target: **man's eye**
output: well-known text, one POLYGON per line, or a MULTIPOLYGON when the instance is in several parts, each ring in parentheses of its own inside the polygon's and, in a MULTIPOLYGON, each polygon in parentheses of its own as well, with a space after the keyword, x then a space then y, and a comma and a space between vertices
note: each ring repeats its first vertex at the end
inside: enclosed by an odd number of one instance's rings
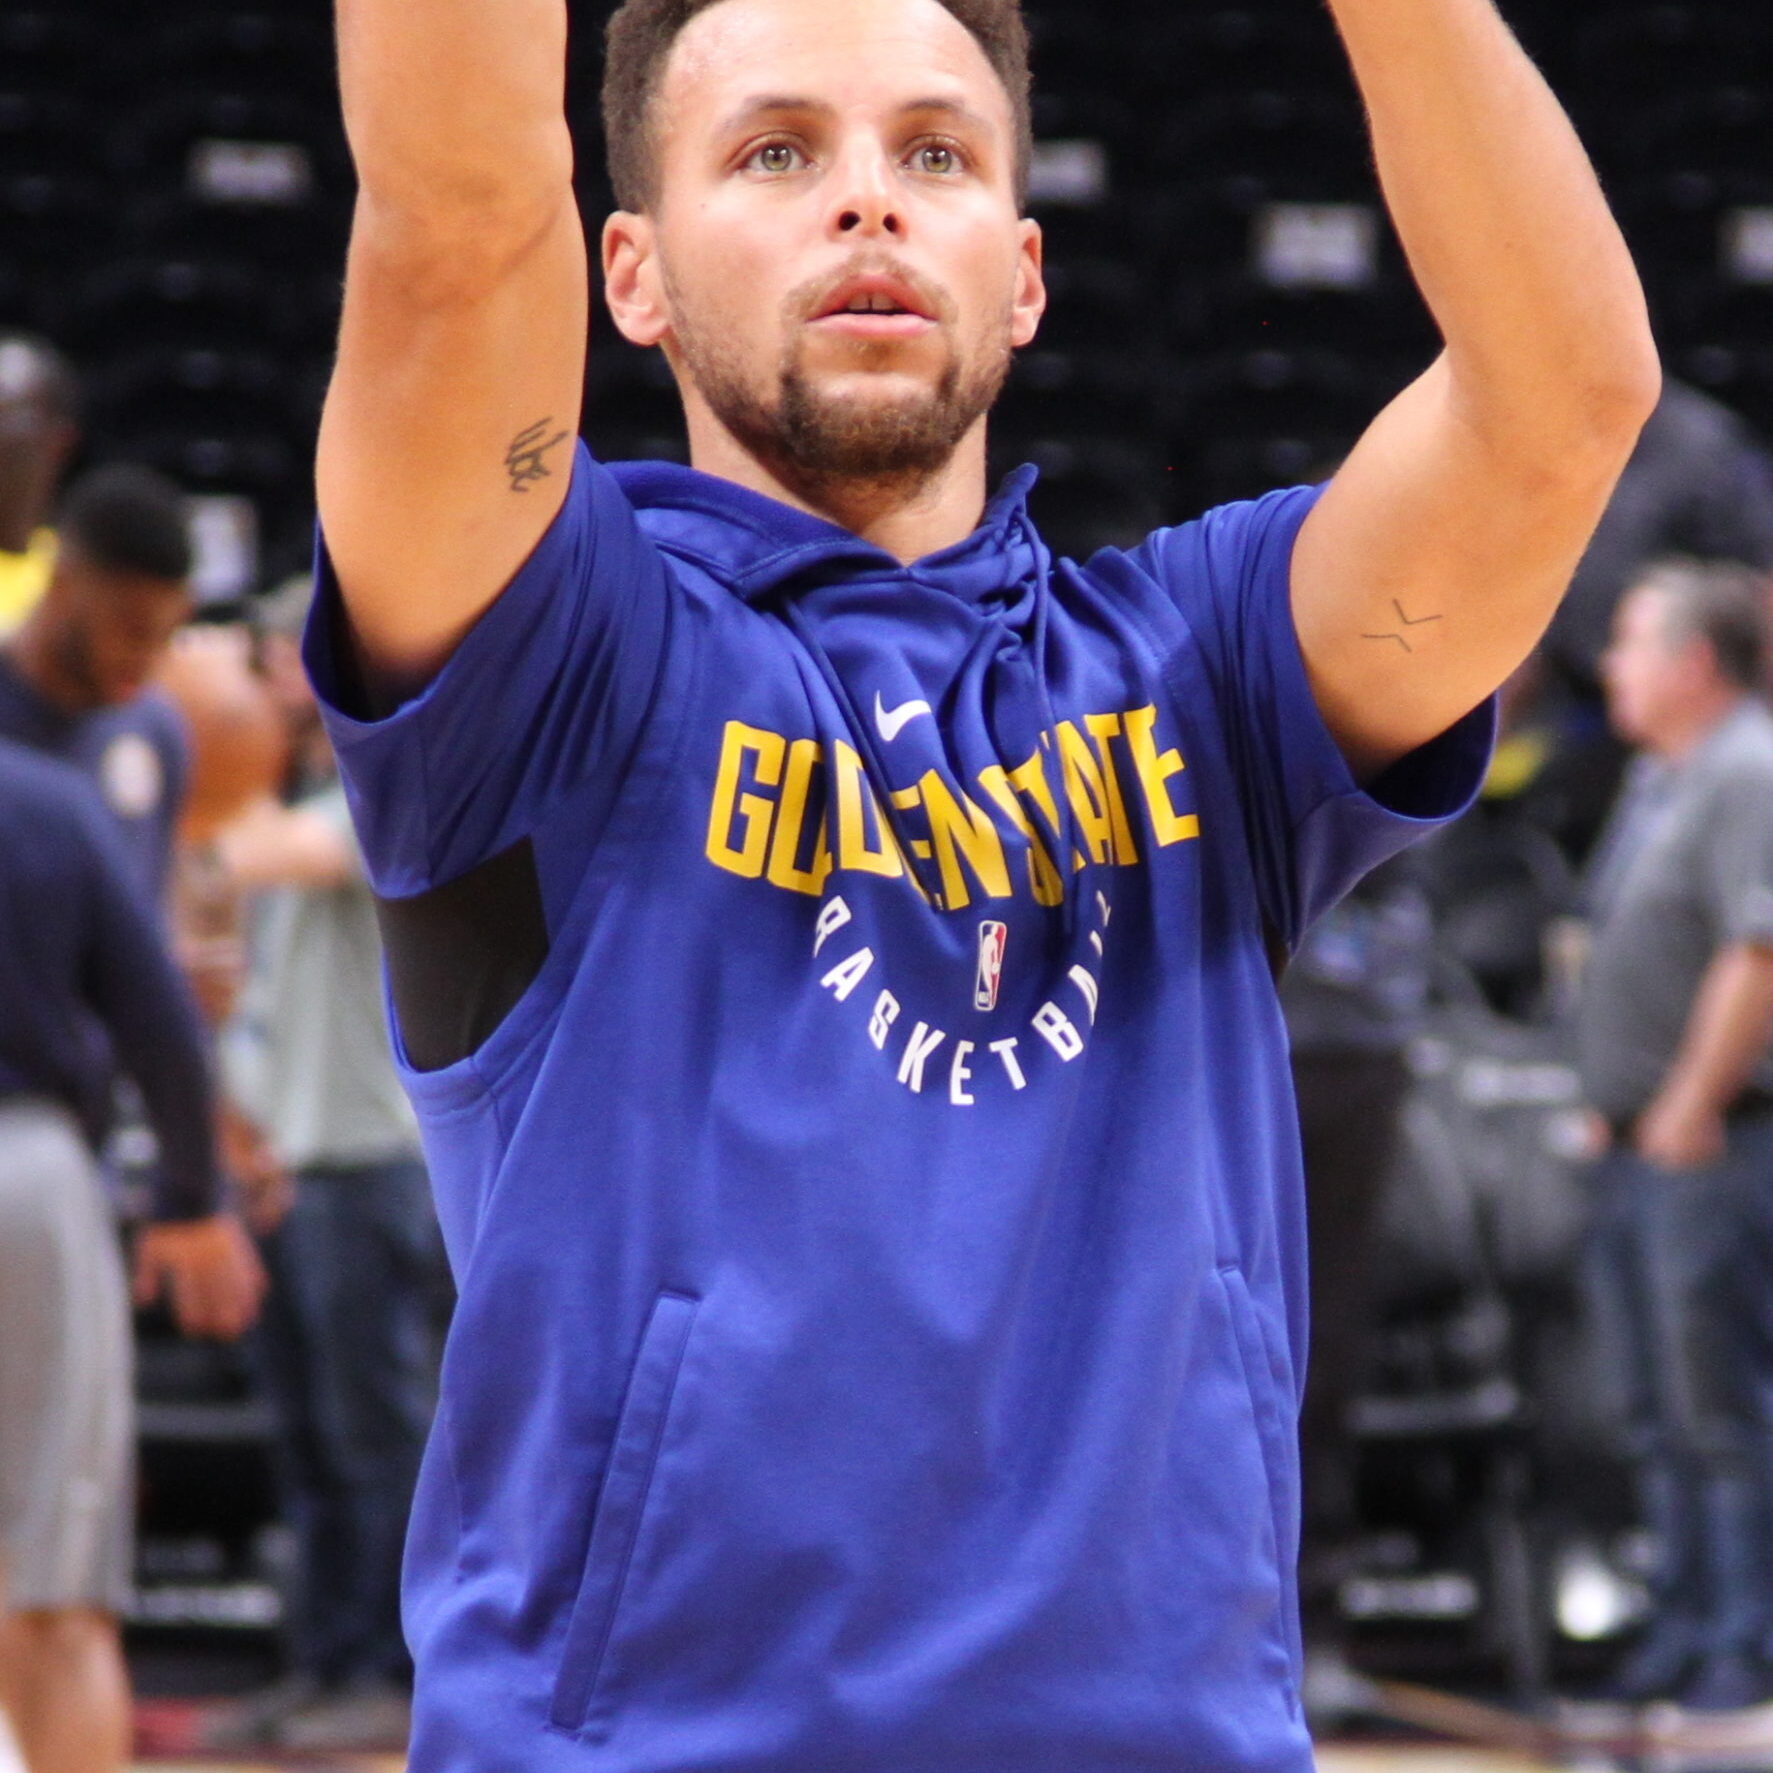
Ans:
POLYGON ((948 176, 960 170, 961 162, 958 153, 950 146, 938 143, 929 143, 917 149, 914 158, 914 163, 920 172, 938 176, 948 176))
POLYGON ((800 162, 799 151, 791 144, 778 142, 766 144, 756 150, 752 157, 752 164, 762 171, 769 173, 785 173, 795 170, 800 162))

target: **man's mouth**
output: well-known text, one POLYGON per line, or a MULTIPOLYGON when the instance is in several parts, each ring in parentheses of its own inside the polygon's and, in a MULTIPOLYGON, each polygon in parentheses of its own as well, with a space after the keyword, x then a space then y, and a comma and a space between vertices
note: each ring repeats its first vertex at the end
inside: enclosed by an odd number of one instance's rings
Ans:
POLYGON ((821 330, 839 332, 853 337, 884 340, 916 337, 936 326, 930 303, 902 279, 884 274, 866 274, 845 279, 822 300, 811 317, 811 324, 821 330))

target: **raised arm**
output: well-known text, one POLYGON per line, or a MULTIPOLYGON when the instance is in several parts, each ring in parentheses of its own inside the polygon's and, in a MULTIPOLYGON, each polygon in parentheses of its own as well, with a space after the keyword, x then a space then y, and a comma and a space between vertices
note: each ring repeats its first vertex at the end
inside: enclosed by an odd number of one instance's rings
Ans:
POLYGON ((317 472, 321 518, 359 648, 377 672, 408 679, 432 672, 523 563, 558 511, 567 487, 580 408, 587 314, 586 247, 571 185, 572 149, 564 113, 566 0, 338 0, 341 82, 346 123, 360 184, 349 254, 338 360, 322 422, 317 472))
POLYGON ((1368 777, 1446 728, 1496 688, 1537 642, 1566 588, 1659 390, 1659 370, 1637 275, 1582 148, 1561 109, 1488 0, 1330 0, 1368 109, 1381 184, 1413 271, 1445 339, 1444 355, 1377 418, 1301 531, 1293 568, 1294 615, 1314 691, 1327 721, 1356 771, 1368 777))

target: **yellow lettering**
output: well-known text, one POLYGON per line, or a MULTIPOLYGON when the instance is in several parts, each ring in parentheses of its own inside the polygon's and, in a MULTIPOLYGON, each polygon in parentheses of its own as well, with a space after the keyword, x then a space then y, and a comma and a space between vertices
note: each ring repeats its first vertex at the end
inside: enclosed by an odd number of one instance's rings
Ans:
MULTIPOLYGON (((1089 859, 1098 864, 1108 863, 1113 853, 1114 836, 1108 804, 1108 795, 1094 751, 1070 721, 1059 722, 1058 731, 1066 792, 1089 852, 1089 859)), ((1074 853, 1074 868, 1082 868, 1085 858, 1074 853)))
POLYGON ((769 861, 768 877, 773 886, 814 896, 820 894, 833 865, 823 815, 814 819, 815 843, 809 867, 799 867, 810 786, 823 751, 817 740, 800 739, 790 745, 769 861))
POLYGON ((740 792, 747 756, 755 759, 752 780, 760 787, 773 788, 780 782, 786 745, 782 736, 735 721, 727 722, 712 803, 706 846, 707 857, 716 865, 745 878, 756 878, 762 874, 775 802, 756 792, 740 792), (735 822, 741 835, 734 844, 735 822))
POLYGON ((838 865, 841 870, 876 874, 895 879, 905 869, 893 833, 864 774, 861 759, 853 748, 840 740, 834 745, 838 828, 838 865), (869 844, 867 826, 871 820, 878 842, 878 848, 869 844))
POLYGON ((1121 717, 1115 713, 1086 716, 1085 725, 1094 741, 1101 769, 1111 827, 1113 832, 1115 860, 1121 865, 1137 865, 1139 857, 1109 742, 1121 729, 1121 717))
POLYGON ((1169 778, 1181 773, 1187 767, 1176 749, 1158 753, 1154 737, 1157 712, 1153 705, 1126 713, 1125 729, 1128 745, 1148 808, 1155 840, 1160 848, 1199 836, 1199 820, 1195 814, 1178 814, 1173 807, 1166 784, 1169 778))
POLYGON ((958 800, 933 769, 922 776, 919 785, 941 875, 945 909, 964 909, 972 900, 961 864, 963 857, 984 894, 992 898, 1010 898, 1013 892, 998 831, 988 814, 963 793, 958 800))
POLYGON ((1011 778, 1000 765, 992 765, 980 773, 980 784, 1028 841, 1027 863, 1031 889, 1037 904, 1055 907, 1063 901, 1063 883, 1050 852, 1016 793, 1016 786, 1032 767, 1039 779, 1040 789, 1050 807, 1051 798, 1039 769, 1041 760, 1038 753, 1011 778))

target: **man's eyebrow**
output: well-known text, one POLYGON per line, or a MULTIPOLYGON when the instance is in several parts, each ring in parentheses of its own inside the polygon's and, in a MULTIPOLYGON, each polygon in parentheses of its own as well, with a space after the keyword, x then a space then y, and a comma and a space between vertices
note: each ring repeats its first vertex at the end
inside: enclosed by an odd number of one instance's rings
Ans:
POLYGON ((726 118, 721 127, 721 134, 738 132, 761 117, 784 113, 830 112, 832 108, 827 102, 806 96, 782 93, 760 95, 748 99, 726 118))
POLYGON ((987 132, 992 126, 988 118, 961 100, 943 96, 930 96, 911 101, 900 108, 903 115, 934 113, 949 116, 962 123, 987 132))
MULTIPOLYGON (((834 108, 828 101, 804 95, 788 93, 771 93, 749 98, 726 119, 721 128, 722 135, 737 133, 764 117, 785 114, 831 114, 834 108)), ((902 116, 937 114, 947 116, 976 130, 989 131, 992 125, 988 118, 961 100, 948 96, 932 95, 909 100, 898 108, 902 116)))

